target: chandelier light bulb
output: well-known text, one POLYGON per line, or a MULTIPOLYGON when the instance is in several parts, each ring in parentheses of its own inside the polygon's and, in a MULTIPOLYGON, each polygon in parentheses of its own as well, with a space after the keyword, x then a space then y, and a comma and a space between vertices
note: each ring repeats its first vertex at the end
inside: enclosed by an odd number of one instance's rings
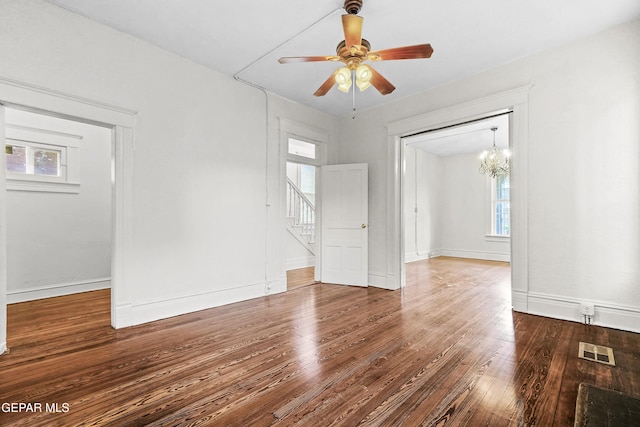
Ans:
POLYGON ((499 150, 495 145, 495 133, 498 127, 492 127, 491 129, 493 133, 493 147, 489 150, 485 150, 480 156, 480 166, 479 171, 483 174, 488 174, 493 178, 509 174, 510 164, 510 158, 511 152, 507 149, 499 150))

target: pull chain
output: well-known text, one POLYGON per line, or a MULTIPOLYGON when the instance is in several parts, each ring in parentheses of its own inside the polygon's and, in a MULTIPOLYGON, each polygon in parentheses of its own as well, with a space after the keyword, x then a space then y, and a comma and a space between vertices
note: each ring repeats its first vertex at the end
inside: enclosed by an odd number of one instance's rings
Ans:
POLYGON ((356 115, 356 83, 355 85, 356 79, 356 71, 352 69, 352 83, 353 81, 352 88, 353 88, 352 101, 353 108, 352 113, 352 119, 355 119, 356 115))

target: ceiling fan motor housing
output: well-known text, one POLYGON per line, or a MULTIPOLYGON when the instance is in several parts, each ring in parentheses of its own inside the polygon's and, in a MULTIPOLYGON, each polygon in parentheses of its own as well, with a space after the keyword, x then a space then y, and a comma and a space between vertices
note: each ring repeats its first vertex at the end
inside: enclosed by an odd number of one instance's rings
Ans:
POLYGON ((362 0, 345 0, 344 7, 345 11, 350 14, 358 14, 360 10, 362 7, 362 0))
POLYGON ((346 43, 344 40, 339 43, 336 49, 337 54, 341 61, 351 70, 355 70, 360 64, 366 60, 371 47, 370 43, 365 39, 361 39, 361 45, 357 46, 352 46, 350 49, 346 47, 346 43))

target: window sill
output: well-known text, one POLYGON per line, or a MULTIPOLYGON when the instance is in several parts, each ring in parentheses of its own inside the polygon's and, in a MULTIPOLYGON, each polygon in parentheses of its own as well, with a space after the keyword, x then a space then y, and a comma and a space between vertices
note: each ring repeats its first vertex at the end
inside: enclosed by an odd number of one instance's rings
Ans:
POLYGON ((78 183, 56 182, 14 179, 6 179, 6 189, 10 191, 19 191, 42 192, 58 193, 79 194, 80 190, 80 184, 78 183))
POLYGON ((505 243, 510 242, 510 236, 497 235, 493 235, 489 234, 485 236, 485 241, 490 242, 501 242, 505 243))

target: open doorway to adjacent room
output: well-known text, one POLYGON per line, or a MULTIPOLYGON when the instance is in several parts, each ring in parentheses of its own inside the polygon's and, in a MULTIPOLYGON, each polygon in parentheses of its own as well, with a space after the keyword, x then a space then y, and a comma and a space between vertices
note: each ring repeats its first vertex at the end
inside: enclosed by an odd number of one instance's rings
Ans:
POLYGON ((289 137, 287 142, 288 150, 286 165, 286 224, 287 230, 286 253, 287 286, 288 290, 315 283, 315 273, 317 246, 316 238, 317 230, 317 224, 316 220, 319 154, 319 146, 314 143, 295 138, 289 137))
MULTIPOLYGON (((479 260, 510 266, 511 259, 510 194, 511 190, 509 173, 494 177, 480 172, 480 156, 486 150, 490 150, 494 144, 499 150, 510 149, 510 112, 501 112, 479 119, 423 132, 404 138, 403 212, 404 224, 405 281, 411 283, 420 280, 420 275, 437 259, 449 258, 479 260)), ((505 283, 504 289, 505 297, 510 298, 510 283, 505 283)))
MULTIPOLYGON (((109 300, 111 291, 112 239, 112 186, 113 182, 112 129, 24 109, 3 107, 4 113, 6 193, 5 198, 7 236, 6 241, 7 270, 8 346, 17 345, 12 336, 12 319, 22 319, 21 313, 35 312, 33 304, 44 307, 56 307, 51 317, 63 320, 82 313, 70 313, 57 301, 66 301, 55 297, 94 292, 97 298, 107 302, 99 305, 99 311, 92 311, 92 317, 102 319, 105 327, 109 327, 111 317, 109 300)), ((85 310, 91 304, 84 304, 79 310, 85 310)))

